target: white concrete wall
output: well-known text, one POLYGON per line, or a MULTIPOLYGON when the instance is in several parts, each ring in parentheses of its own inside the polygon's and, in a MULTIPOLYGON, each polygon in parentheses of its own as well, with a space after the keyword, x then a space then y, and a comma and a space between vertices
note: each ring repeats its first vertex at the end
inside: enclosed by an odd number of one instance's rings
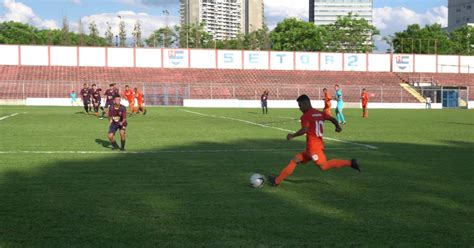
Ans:
POLYGON ((369 54, 369 71, 376 72, 387 72, 391 70, 391 67, 390 54, 369 54))
POLYGON ((161 49, 141 48, 137 48, 136 51, 136 67, 162 68, 162 51, 161 49))
POLYGON ((436 56, 434 55, 416 55, 415 58, 415 72, 435 73, 437 65, 436 64, 436 56))
POLYGON ((459 71, 459 66, 458 68, 459 62, 459 56, 446 56, 442 55, 444 56, 438 56, 438 72, 441 73, 458 73, 459 71))
POLYGON ((393 54, 392 64, 393 66, 393 72, 413 72, 413 55, 405 54, 393 54))
POLYGON ((295 57, 293 52, 272 52, 271 54, 270 65, 270 69, 273 70, 292 70, 294 69, 295 61, 295 57))
POLYGON ((132 48, 107 48, 108 62, 108 66, 111 67, 134 67, 134 49, 132 48))
POLYGON ((245 51, 244 54, 244 69, 269 69, 269 55, 268 51, 245 51))
POLYGON ((343 69, 343 64, 342 62, 343 58, 342 54, 338 53, 321 53, 321 65, 320 67, 321 71, 342 71, 343 69))
POLYGON ((223 50, 216 51, 211 49, 176 49, 144 48, 86 47, 34 46, 0 45, 0 65, 34 65, 45 66, 49 65, 56 66, 77 66, 79 60, 79 66, 139 67, 162 68, 181 68, 236 69, 285 70, 342 71, 398 72, 461 73, 474 73, 474 56, 393 54, 392 60, 390 54, 371 54, 300 52, 259 51, 223 50))
POLYGON ((47 66, 49 62, 48 61, 48 47, 46 46, 21 46, 21 64, 24 65, 43 66, 47 66))
POLYGON ((319 66, 319 53, 313 52, 296 52, 295 54, 296 58, 295 60, 296 66, 296 70, 318 70, 319 66))
POLYGON ((80 47, 79 50, 79 61, 80 66, 87 66, 102 67, 106 66, 106 55, 105 48, 93 47, 80 47))
POLYGON ((216 50, 195 49, 191 50, 190 49, 191 55, 191 68, 203 68, 212 69, 216 68, 216 50))
POLYGON ((77 47, 69 47, 51 46, 50 48, 51 62, 51 66, 77 66, 77 47))
POLYGON ((18 65, 19 61, 19 46, 15 45, 0 45, 0 65, 18 65))
POLYGON ((189 53, 188 49, 163 49, 163 66, 166 68, 189 68, 189 53))
POLYGON ((218 68, 221 69, 242 69, 242 51, 230 50, 218 50, 218 68))
POLYGON ((344 54, 344 71, 358 71, 365 72, 367 69, 367 55, 365 54, 354 54, 346 53, 348 54, 344 54))

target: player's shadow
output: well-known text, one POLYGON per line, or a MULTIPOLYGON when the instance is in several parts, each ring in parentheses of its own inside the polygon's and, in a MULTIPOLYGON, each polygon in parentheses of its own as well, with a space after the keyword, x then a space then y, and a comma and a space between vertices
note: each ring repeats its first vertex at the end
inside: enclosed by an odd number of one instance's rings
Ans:
POLYGON ((95 139, 95 143, 99 144, 100 145, 105 148, 112 148, 110 141, 101 139, 95 139))
MULTIPOLYGON (((359 173, 349 168, 335 169, 323 172, 311 164, 298 166, 293 175, 276 188, 266 186, 260 190, 248 187, 248 178, 252 173, 277 174, 295 154, 294 148, 304 149, 303 141, 287 141, 280 139, 242 139, 223 142, 201 142, 151 149, 137 153, 90 154, 86 157, 82 154, 24 154, 20 157, 2 157, 2 162, 19 164, 11 169, 0 170, 0 245, 19 246, 69 247, 73 246, 146 247, 173 247, 286 246, 303 247, 326 246, 424 246, 467 247, 474 243, 470 218, 474 199, 472 188, 473 167, 464 160, 472 155, 474 142, 441 142, 437 145, 372 142, 379 150, 369 150, 342 144, 329 144, 326 153, 328 158, 359 158, 363 172, 359 173), (33 168, 31 160, 37 160, 33 168)), ((98 139, 99 145, 107 142, 98 139)))

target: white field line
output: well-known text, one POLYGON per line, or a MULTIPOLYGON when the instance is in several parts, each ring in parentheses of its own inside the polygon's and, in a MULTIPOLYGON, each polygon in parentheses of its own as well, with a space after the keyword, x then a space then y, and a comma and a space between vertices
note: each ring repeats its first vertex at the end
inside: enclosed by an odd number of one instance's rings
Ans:
POLYGON ((13 117, 19 114, 17 113, 13 113, 15 114, 8 115, 0 118, 0 122, 1 121, 10 117, 13 117))
MULTIPOLYGON (((241 153, 264 152, 270 152, 293 151, 301 151, 301 149, 232 149, 204 150, 171 150, 149 151, 126 151, 122 152, 118 151, 23 151, 19 150, 13 151, 0 151, 0 154, 159 154, 182 153, 241 153)), ((359 149, 366 149, 364 148, 339 148, 326 148, 326 150, 336 150, 359 149)))
MULTIPOLYGON (((218 118, 223 119, 231 120, 244 123, 261 127, 273 129, 286 132, 295 132, 292 130, 270 126, 253 122, 245 120, 229 117, 212 115, 188 110, 180 110, 182 111, 206 117, 218 118)), ((364 147, 370 149, 378 149, 378 147, 370 145, 358 143, 347 141, 336 139, 334 138, 324 137, 325 140, 329 140, 342 143, 354 145, 364 147)))

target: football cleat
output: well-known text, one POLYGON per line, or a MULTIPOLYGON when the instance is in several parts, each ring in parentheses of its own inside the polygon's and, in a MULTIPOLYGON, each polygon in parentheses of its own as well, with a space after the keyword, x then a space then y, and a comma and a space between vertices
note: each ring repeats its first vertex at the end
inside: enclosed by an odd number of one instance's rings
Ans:
POLYGON ((276 183, 276 177, 271 175, 269 176, 268 177, 268 181, 270 186, 276 187, 279 185, 277 184, 276 183))
POLYGON ((361 171, 359 165, 356 159, 352 159, 351 162, 351 168, 352 168, 359 171, 360 173, 361 171))

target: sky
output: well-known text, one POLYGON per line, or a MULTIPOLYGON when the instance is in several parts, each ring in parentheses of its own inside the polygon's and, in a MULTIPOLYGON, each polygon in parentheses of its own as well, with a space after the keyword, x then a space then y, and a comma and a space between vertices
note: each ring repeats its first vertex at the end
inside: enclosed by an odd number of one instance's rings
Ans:
MULTIPOLYGON (((119 15, 124 20, 130 33, 137 19, 141 21, 143 34, 146 38, 154 30, 167 25, 172 26, 179 23, 179 0, 0 0, 0 21, 17 21, 31 24, 39 28, 61 28, 62 18, 66 16, 69 20, 72 31, 76 31, 80 19, 86 28, 88 22, 95 21, 101 34, 105 33, 107 22, 112 25, 114 34, 118 31, 119 15), (164 10, 168 10, 169 15, 164 15, 164 10)), ((447 0, 374 0, 374 24, 381 32, 381 36, 377 38, 376 43, 379 51, 383 51, 388 47, 380 41, 382 37, 404 30, 408 24, 418 23, 422 25, 437 23, 447 26, 447 0)), ((297 17, 304 20, 308 20, 308 0, 264 0, 266 22, 270 29, 274 28, 278 22, 287 17, 297 17)))

